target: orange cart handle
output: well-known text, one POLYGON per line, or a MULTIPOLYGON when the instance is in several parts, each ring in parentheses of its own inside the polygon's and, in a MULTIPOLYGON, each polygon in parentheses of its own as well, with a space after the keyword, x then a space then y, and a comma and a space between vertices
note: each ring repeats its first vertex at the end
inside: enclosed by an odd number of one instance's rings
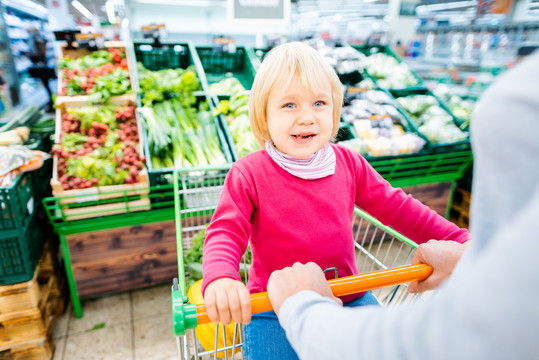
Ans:
MULTIPOLYGON (((430 276, 433 270, 431 266, 423 264, 417 264, 368 273, 328 280, 328 283, 332 291, 335 296, 344 296, 390 286, 411 282, 423 280, 430 276)), ((268 296, 267 292, 251 293, 251 299, 252 313, 258 313, 272 310, 272 306, 268 296)), ((204 303, 196 306, 197 316, 197 324, 202 324, 211 322, 207 314, 204 303)))

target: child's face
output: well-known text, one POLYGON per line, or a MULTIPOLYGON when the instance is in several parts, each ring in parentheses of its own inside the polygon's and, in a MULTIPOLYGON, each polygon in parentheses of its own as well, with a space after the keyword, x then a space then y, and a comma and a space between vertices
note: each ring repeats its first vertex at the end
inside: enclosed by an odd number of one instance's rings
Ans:
POLYGON ((296 158, 306 158, 312 155, 330 140, 333 128, 333 105, 329 80, 322 78, 315 82, 313 88, 309 88, 303 85, 297 77, 293 78, 289 87, 285 89, 287 76, 282 76, 272 88, 269 93, 266 111, 268 130, 276 148, 280 151, 296 158))

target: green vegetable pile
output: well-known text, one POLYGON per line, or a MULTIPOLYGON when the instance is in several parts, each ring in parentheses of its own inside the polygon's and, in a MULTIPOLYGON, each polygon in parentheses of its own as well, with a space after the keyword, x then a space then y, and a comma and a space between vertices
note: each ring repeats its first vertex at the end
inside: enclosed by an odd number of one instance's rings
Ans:
POLYGON ((451 143, 461 141, 467 139, 469 134, 461 130, 454 122, 450 114, 440 106, 436 98, 429 95, 413 95, 411 96, 397 98, 397 100, 408 113, 413 123, 417 126, 419 131, 425 135, 431 143, 451 143))
POLYGON ((58 61, 58 69, 62 74, 62 87, 59 94, 65 96, 90 95, 89 103, 105 103, 109 100, 111 96, 122 95, 132 91, 129 75, 127 61, 125 54, 122 50, 115 48, 111 48, 108 50, 99 50, 77 59, 73 59, 68 56, 58 61))
MULTIPOLYGON (((184 263, 187 270, 191 276, 187 280, 187 289, 196 281, 202 279, 202 268, 203 248, 206 238, 205 233, 209 224, 206 224, 198 233, 194 235, 192 242, 192 246, 184 253, 184 263)), ((247 271, 251 263, 252 256, 250 246, 248 246, 244 256, 244 260, 247 265, 247 270, 243 265, 243 263, 240 264, 240 275, 244 278, 247 271)))
POLYGON ((133 106, 120 106, 106 105, 104 106, 86 106, 67 110, 62 116, 62 126, 61 143, 54 146, 53 151, 58 158, 58 178, 64 190, 81 189, 97 186, 132 184, 140 181, 140 175, 145 159, 139 155, 137 149, 139 140, 136 120, 133 106))
POLYGON ((151 158, 152 168, 159 169, 177 167, 187 167, 226 164, 227 161, 221 149, 221 145, 208 103, 206 99, 199 99, 195 96, 194 92, 202 89, 194 68, 190 66, 186 69, 169 69, 153 72, 146 69, 139 63, 140 84, 143 106, 141 110, 148 134, 148 142, 151 158))
POLYGON ((213 90, 222 93, 230 93, 230 100, 220 100, 219 104, 216 110, 216 115, 221 114, 225 115, 226 120, 238 154, 241 157, 258 150, 259 146, 251 130, 248 112, 249 96, 245 89, 236 78, 227 78, 218 83, 210 85, 210 92, 213 90))
POLYGON ((464 128, 468 127, 474 110, 476 105, 474 100, 466 99, 460 96, 452 94, 450 87, 444 84, 438 84, 433 90, 436 96, 438 96, 447 106, 454 115, 463 121, 464 124, 460 128, 464 128))
POLYGON ((367 57, 364 61, 365 67, 369 74, 375 78, 378 85, 382 88, 403 88, 418 85, 418 80, 414 77, 407 64, 403 62, 399 63, 398 60, 388 55, 381 53, 376 53, 367 57))

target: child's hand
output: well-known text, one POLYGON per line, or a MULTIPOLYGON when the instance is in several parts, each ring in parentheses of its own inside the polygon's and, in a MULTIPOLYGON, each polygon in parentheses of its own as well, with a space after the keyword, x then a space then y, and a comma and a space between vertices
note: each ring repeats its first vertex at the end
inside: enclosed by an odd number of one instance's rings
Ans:
POLYGON ((248 324, 251 319, 251 309, 250 294, 246 287, 242 282, 228 278, 220 278, 210 283, 207 287, 204 295, 206 310, 211 321, 216 323, 220 322, 227 326, 232 321, 239 323, 248 324))
POLYGON ((410 283, 407 290, 412 293, 418 293, 435 289, 450 276, 454 268, 467 247, 469 242, 461 244, 454 241, 446 241, 430 240, 427 242, 419 245, 415 256, 411 264, 423 263, 433 267, 433 273, 423 281, 410 283))

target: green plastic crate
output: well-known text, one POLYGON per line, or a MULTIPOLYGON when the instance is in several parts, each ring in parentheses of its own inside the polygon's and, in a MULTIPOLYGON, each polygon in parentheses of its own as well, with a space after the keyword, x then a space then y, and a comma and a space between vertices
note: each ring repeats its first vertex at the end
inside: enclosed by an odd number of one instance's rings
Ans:
MULTIPOLYGON (((445 104, 429 90, 425 88, 412 88, 408 89, 392 89, 388 92, 395 98, 417 95, 429 95, 435 98, 439 106, 447 112, 451 117, 455 125, 460 128, 463 126, 463 121, 455 116, 445 104)), ((427 144, 432 152, 446 152, 466 150, 470 150, 471 146, 469 137, 466 139, 461 141, 449 143, 434 143, 430 141, 427 144)), ((411 127, 413 127, 417 133, 422 134, 410 118, 410 114, 398 103, 396 105, 402 113, 406 116, 411 127)))
MULTIPOLYGON (((203 91, 197 95, 198 100, 206 99, 212 112, 214 109, 214 103, 208 94, 208 84, 205 73, 195 48, 191 42, 162 42, 160 46, 156 47, 149 41, 135 41, 134 44, 136 60, 141 62, 148 69, 154 71, 172 68, 187 68, 188 66, 193 65, 201 83, 203 91)), ((151 187, 152 186, 164 185, 172 183, 172 168, 166 169, 153 169, 151 162, 151 156, 149 150, 147 138, 147 133, 145 127, 141 123, 143 145, 146 158, 146 163, 151 187)), ((234 161, 229 148, 229 141, 226 134, 223 132, 219 117, 214 117, 214 121, 221 144, 221 148, 225 157, 230 164, 234 161)), ((140 98, 138 102, 140 104, 140 98)))
POLYGON ((50 184, 48 180, 50 178, 52 169, 52 159, 48 159, 40 169, 20 174, 11 187, 0 188, 0 237, 5 232, 14 231, 20 234, 25 232, 28 227, 32 217, 38 209, 42 198, 49 195, 51 191, 50 184))
POLYGON ((249 53, 245 47, 238 47, 235 52, 220 52, 216 51, 211 47, 196 47, 196 51, 202 65, 208 84, 216 83, 228 77, 233 77, 237 78, 246 90, 250 90, 253 83, 256 71, 249 53))
MULTIPOLYGON (((362 45, 360 46, 356 45, 352 45, 352 47, 367 56, 377 53, 382 53, 392 57, 396 59, 399 63, 403 63, 402 59, 391 50, 389 46, 385 45, 362 45)), ((424 84, 422 78, 415 73, 415 72, 410 69, 412 75, 418 82, 416 85, 405 88, 424 88, 424 84)), ((377 79, 369 73, 367 69, 364 69, 365 74, 370 78, 377 84, 377 79)))
MULTIPOLYGON (((173 168, 159 169, 153 168, 151 158, 148 141, 148 135, 144 124, 141 124, 143 145, 150 183, 151 187, 156 186, 172 184, 172 174, 173 168)), ((221 149, 228 163, 231 164, 234 160, 230 148, 230 141, 227 134, 223 130, 223 125, 221 122, 221 117, 217 116, 213 116, 213 118, 216 129, 221 145, 221 149)), ((214 106, 212 101, 207 94, 200 94, 196 97, 200 100, 207 99, 211 112, 214 112, 214 106)))
MULTIPOLYGON (((393 156, 374 157, 364 154, 364 158, 388 181, 395 187, 411 186, 436 182, 455 181, 463 177, 464 173, 469 167, 472 161, 472 154, 470 149, 466 150, 447 153, 431 153, 426 145, 419 153, 393 156)), ((343 140, 348 140, 356 137, 351 130, 350 125, 346 124, 341 126, 337 135, 337 142, 343 140)))
POLYGON ((144 65, 148 69, 154 71, 165 69, 185 68, 194 63, 193 58, 193 47, 188 43, 162 43, 161 46, 156 46, 151 42, 141 42, 134 42, 135 56, 136 60, 144 65))
POLYGON ((252 49, 248 49, 253 52, 251 53, 259 60, 260 64, 264 59, 267 54, 270 50, 271 49, 265 48, 250 48, 252 49))
POLYGON ((44 244, 50 232, 46 219, 41 210, 32 216, 28 228, 23 231, 19 229, 9 230, 5 230, 0 233, 0 285, 7 285, 31 280, 43 251, 44 244))

